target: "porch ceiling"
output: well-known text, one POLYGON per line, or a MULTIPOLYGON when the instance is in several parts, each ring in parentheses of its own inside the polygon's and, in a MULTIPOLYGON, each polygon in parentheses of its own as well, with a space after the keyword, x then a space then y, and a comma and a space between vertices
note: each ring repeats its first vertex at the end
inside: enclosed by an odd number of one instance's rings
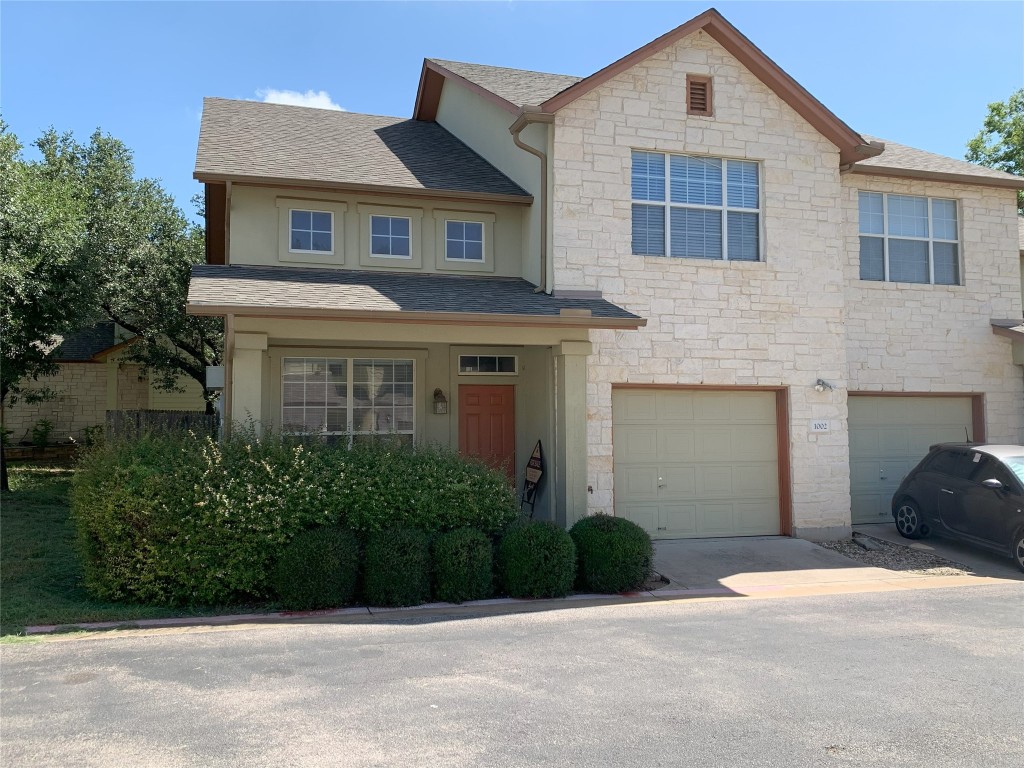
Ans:
POLYGON ((558 297, 534 292, 534 286, 523 279, 378 272, 290 267, 198 265, 193 267, 187 303, 188 314, 350 319, 467 324, 563 326, 602 328, 637 328, 646 324, 646 320, 602 298, 558 297))

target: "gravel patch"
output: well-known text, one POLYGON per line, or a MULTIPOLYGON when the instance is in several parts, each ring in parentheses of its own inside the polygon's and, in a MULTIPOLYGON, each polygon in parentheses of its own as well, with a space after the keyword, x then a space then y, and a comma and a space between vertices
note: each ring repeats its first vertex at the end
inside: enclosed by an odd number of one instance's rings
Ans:
POLYGON ((935 576, 950 576, 973 575, 974 571, 969 566, 938 556, 932 552, 915 549, 908 545, 895 544, 859 533, 855 537, 867 539, 877 548, 870 550, 864 549, 852 539, 818 543, 823 547, 834 551, 866 565, 912 574, 935 576))

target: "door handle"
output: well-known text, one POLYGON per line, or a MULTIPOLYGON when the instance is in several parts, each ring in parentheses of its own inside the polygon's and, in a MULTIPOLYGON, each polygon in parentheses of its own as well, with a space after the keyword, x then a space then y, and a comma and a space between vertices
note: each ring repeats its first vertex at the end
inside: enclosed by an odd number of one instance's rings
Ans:
POLYGON ((951 495, 954 495, 954 491, 948 489, 942 488, 940 492, 951 495))
POLYGON ((658 488, 665 487, 665 484, 662 477, 658 477, 658 488))

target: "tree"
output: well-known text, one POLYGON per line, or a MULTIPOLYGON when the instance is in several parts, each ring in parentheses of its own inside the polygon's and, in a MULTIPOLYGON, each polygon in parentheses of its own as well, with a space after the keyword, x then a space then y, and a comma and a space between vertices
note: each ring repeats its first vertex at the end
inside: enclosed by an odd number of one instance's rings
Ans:
MULTIPOLYGON (((53 396, 49 389, 29 385, 58 371, 51 354, 61 336, 78 328, 88 314, 93 292, 86 256, 81 247, 87 213, 76 185, 57 169, 23 161, 21 144, 0 120, 0 320, 3 330, 2 356, 0 360, 0 411, 21 399, 36 401, 53 396)), ((0 489, 9 490, 4 450, 0 447, 0 489)), ((68 153, 74 151, 69 137, 53 136, 53 142, 68 153)))
MULTIPOLYGON (((984 121, 982 130, 967 145, 966 160, 1020 176, 1024 176, 1024 88, 1010 95, 1006 102, 996 102, 988 105, 988 113, 984 121)), ((1018 190, 1018 213, 1024 216, 1024 190, 1018 190)))

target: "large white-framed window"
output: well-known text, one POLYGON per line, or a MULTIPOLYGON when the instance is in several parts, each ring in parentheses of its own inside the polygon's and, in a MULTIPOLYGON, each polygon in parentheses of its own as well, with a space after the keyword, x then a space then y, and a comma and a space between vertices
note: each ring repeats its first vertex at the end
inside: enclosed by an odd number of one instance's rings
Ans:
POLYGON ((632 155, 632 253, 639 255, 745 261, 761 261, 761 223, 760 164, 755 161, 688 155, 670 154, 633 150, 632 155))
POLYGON ((410 217, 378 215, 370 215, 370 254, 375 257, 382 258, 391 258, 412 259, 412 223, 410 217))
POLYGON ((950 285, 960 285, 960 245, 958 204, 955 199, 935 198, 876 192, 859 191, 860 276, 861 280, 950 285))
POLYGON ((349 443, 382 435, 396 436, 411 443, 414 438, 415 412, 414 383, 414 361, 410 359, 385 359, 338 357, 283 357, 281 363, 282 389, 282 428, 286 433, 320 435, 349 443))
POLYGON ((294 208, 289 210, 289 252, 294 253, 312 253, 326 255, 332 255, 334 251, 333 233, 334 229, 333 212, 294 208))

